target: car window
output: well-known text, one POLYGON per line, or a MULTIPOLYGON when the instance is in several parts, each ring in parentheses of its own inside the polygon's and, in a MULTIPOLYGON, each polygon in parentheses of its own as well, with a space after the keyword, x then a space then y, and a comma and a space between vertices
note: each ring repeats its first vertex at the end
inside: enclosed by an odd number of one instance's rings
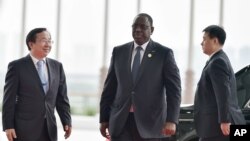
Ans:
POLYGON ((250 98, 250 65, 242 69, 235 74, 236 75, 237 85, 238 102, 238 103, 240 107, 240 108, 244 108, 245 106, 248 102, 250 98))

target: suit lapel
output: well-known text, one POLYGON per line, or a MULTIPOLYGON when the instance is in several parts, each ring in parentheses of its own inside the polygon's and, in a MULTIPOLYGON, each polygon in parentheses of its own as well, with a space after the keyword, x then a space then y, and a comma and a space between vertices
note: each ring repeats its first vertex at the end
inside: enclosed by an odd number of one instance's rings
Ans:
POLYGON ((38 83, 39 86, 41 91, 44 92, 40 78, 35 65, 34 66, 34 62, 33 62, 31 57, 29 56, 31 55, 27 55, 26 57, 26 61, 27 63, 25 64, 27 69, 27 71, 29 74, 29 76, 35 79, 34 82, 34 83, 38 83))
POLYGON ((131 70, 132 56, 133 51, 134 47, 134 45, 132 41, 131 44, 130 43, 128 47, 127 45, 128 49, 128 59, 125 60, 127 60, 127 64, 126 62, 128 70, 126 71, 130 74, 128 75, 130 80, 132 83, 130 84, 133 84, 132 71, 131 70))
POLYGON ((49 87, 47 93, 49 92, 52 84, 53 76, 54 76, 53 73, 53 69, 52 64, 50 59, 46 58, 47 65, 46 63, 48 71, 48 77, 49 87))
POLYGON ((207 66, 209 64, 210 58, 206 63, 203 69, 204 70, 207 66))
POLYGON ((219 50, 221 51, 216 52, 206 63, 203 69, 204 70, 208 65, 211 61, 212 60, 217 56, 223 53, 223 50, 219 50))

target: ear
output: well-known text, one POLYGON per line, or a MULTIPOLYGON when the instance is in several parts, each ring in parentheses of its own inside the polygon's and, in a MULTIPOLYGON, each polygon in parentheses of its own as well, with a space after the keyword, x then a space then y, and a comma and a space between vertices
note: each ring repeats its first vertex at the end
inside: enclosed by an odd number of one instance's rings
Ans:
POLYGON ((154 27, 152 25, 151 30, 151 35, 152 35, 154 31, 154 27))
POLYGON ((215 38, 215 43, 218 44, 219 44, 219 42, 218 38, 215 38))
POLYGON ((29 47, 32 48, 33 48, 34 43, 32 42, 28 42, 29 47))

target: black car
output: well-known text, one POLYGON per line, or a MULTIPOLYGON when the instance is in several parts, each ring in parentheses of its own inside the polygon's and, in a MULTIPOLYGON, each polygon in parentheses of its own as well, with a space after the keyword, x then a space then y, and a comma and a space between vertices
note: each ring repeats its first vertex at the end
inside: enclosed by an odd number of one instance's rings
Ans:
MULTIPOLYGON (((237 89, 238 101, 240 108, 241 108, 246 120, 247 124, 250 124, 250 65, 247 66, 239 71, 235 74, 237 82, 237 89)), ((194 110, 193 109, 193 105, 188 105, 190 106, 182 106, 180 111, 179 126, 178 124, 176 135, 171 138, 171 141, 198 141, 198 136, 197 138, 196 132, 194 128, 193 114, 194 110)))

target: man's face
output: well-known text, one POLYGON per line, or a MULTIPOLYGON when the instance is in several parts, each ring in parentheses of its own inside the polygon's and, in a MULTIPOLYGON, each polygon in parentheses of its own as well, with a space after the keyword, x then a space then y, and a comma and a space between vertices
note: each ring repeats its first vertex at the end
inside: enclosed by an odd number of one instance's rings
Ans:
POLYGON ((204 53, 208 55, 210 55, 216 50, 216 46, 215 46, 217 41, 216 38, 210 38, 208 33, 204 33, 203 38, 203 42, 202 40, 201 45, 203 50, 203 54, 204 53))
POLYGON ((39 59, 43 58, 47 56, 51 50, 51 46, 53 42, 52 40, 51 42, 51 37, 49 32, 45 31, 42 32, 37 34, 36 35, 36 41, 34 42, 29 42, 29 45, 31 49, 30 51, 32 55, 38 59, 39 59))
POLYGON ((147 17, 143 16, 140 16, 136 17, 132 26, 132 35, 134 39, 134 40, 138 45, 142 45, 143 44, 149 40, 151 35, 152 34, 154 29, 150 23, 147 17))

